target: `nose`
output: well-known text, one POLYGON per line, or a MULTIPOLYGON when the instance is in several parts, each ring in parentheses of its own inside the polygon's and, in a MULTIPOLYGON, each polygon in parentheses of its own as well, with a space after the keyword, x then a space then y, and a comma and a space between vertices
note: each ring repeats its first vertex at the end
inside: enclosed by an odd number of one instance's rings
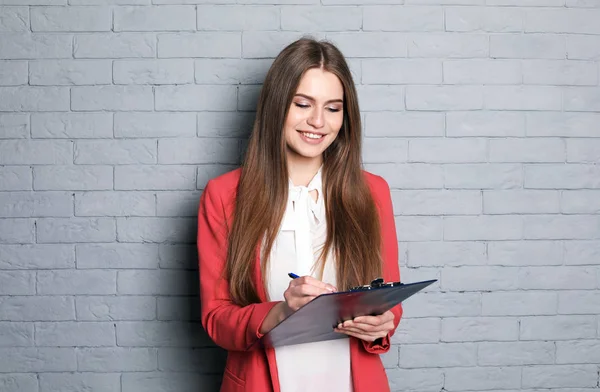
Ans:
POLYGON ((323 110, 318 108, 314 108, 311 113, 307 121, 308 124, 315 128, 322 128, 324 125, 324 112, 323 110))

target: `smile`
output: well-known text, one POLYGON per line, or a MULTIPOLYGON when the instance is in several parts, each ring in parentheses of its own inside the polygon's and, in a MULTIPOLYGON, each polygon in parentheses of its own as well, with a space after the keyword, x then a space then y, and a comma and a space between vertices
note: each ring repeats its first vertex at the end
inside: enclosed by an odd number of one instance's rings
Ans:
POLYGON ((317 134, 306 132, 299 131, 301 134, 308 138, 313 139, 321 139, 324 135, 317 134))

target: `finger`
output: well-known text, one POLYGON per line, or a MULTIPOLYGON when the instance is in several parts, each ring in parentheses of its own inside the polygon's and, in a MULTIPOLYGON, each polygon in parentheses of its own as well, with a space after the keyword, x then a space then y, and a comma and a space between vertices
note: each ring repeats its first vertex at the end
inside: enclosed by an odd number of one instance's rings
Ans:
POLYGON ((370 324, 351 322, 345 322, 337 327, 344 329, 349 328, 358 331, 362 333, 376 333, 383 332, 386 334, 394 328, 393 322, 389 322, 384 324, 377 325, 375 326, 370 324))
POLYGON ((358 333, 349 331, 345 331, 337 330, 336 328, 335 332, 342 333, 365 341, 372 342, 379 338, 368 335, 358 333))
POLYGON ((301 284, 303 285, 296 286, 291 289, 292 293, 297 296, 312 296, 314 297, 322 294, 329 293, 330 293, 330 291, 319 287, 308 284, 301 284))
POLYGON ((372 325, 377 325, 385 323, 391 321, 393 321, 394 317, 394 316, 393 312, 389 311, 377 316, 360 316, 353 319, 353 321, 372 325))
POLYGON ((306 284, 314 286, 330 292, 334 292, 338 290, 337 289, 336 287, 330 284, 321 281, 310 276, 303 276, 301 277, 293 280, 291 283, 293 282, 294 286, 296 286, 306 284))

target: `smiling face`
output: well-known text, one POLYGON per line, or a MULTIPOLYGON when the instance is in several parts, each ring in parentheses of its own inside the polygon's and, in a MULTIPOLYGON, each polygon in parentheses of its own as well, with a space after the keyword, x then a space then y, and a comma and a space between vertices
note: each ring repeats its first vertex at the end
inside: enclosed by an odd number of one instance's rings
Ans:
POLYGON ((287 147, 287 154, 288 160, 299 161, 315 161, 322 162, 322 154, 336 138, 343 123, 343 105, 344 93, 342 84, 336 75, 319 68, 313 68, 305 72, 300 82, 295 95, 292 100, 284 127, 284 134, 287 147))

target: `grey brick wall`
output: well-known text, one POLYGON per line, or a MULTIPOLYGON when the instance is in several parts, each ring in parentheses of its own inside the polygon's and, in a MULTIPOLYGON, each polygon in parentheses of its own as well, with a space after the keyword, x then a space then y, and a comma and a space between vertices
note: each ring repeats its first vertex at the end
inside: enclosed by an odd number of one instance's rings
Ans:
POLYGON ((348 57, 358 88, 365 127, 365 168, 385 177, 392 187, 403 281, 437 278, 439 282, 405 303, 405 317, 384 360, 393 391, 503 391, 590 392, 600 387, 600 0, 0 0, 0 392, 217 392, 226 354, 209 340, 198 321, 195 236, 197 200, 208 179, 236 167, 250 128, 259 88, 272 59, 284 45, 306 33, 333 40, 348 57))

